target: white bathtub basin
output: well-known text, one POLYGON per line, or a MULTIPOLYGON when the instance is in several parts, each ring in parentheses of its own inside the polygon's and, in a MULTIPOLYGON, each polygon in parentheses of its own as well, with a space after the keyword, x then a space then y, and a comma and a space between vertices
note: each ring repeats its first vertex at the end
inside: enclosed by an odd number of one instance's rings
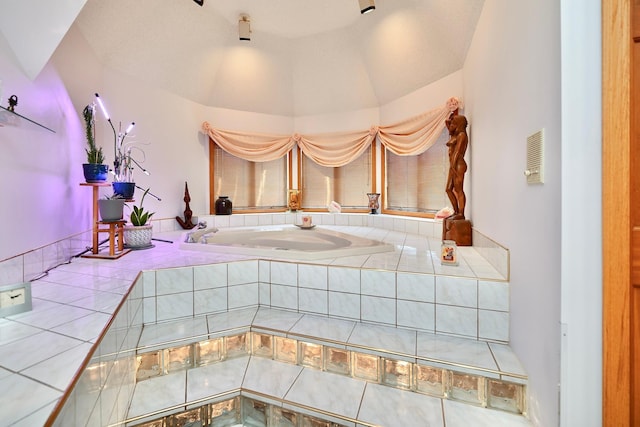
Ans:
POLYGON ((275 228, 223 229, 203 237, 202 242, 192 243, 182 243, 181 248, 187 249, 250 255, 279 258, 307 260, 323 259, 386 252, 395 250, 393 245, 382 242, 318 227, 311 229, 301 229, 294 226, 284 226, 275 228))

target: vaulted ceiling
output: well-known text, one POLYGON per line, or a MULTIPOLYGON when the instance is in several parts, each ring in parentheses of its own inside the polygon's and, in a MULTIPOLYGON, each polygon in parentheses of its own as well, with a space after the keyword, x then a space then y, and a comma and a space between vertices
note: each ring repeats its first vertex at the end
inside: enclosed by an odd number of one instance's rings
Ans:
POLYGON ((191 0, 87 0, 74 22, 103 64, 204 105, 264 113, 300 116, 375 108, 408 94, 462 68, 484 0, 375 0, 376 11, 361 16, 357 0, 205 0, 202 7, 191 0), (250 17, 251 41, 239 41, 238 20, 242 13, 250 17))

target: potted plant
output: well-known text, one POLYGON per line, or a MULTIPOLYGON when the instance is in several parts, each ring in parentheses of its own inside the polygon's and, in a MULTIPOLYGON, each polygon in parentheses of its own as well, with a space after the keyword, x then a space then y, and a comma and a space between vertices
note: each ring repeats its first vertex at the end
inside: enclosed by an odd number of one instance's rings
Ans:
POLYGON ((123 216, 123 211, 125 200, 118 194, 114 194, 109 196, 104 196, 104 198, 98 200, 98 205, 100 217, 102 221, 115 221, 122 220, 123 216))
POLYGON ((108 170, 108 165, 104 164, 104 156, 102 151, 102 147, 97 148, 95 141, 95 133, 94 128, 95 120, 94 116, 95 108, 93 105, 87 105, 83 111, 83 117, 85 124, 85 132, 87 147, 85 150, 87 155, 87 163, 83 163, 83 171, 85 179, 87 183, 95 183, 104 182, 107 180, 108 170))
POLYGON ((138 166, 147 174, 149 173, 143 168, 139 164, 132 156, 132 147, 130 143, 124 144, 125 139, 135 126, 135 122, 131 122, 123 133, 120 125, 117 132, 103 102, 98 93, 95 93, 96 100, 112 130, 114 135, 114 166, 113 171, 114 175, 113 188, 114 192, 120 195, 127 200, 132 200, 136 186, 132 174, 134 165, 138 166))
POLYGON ((149 222, 154 213, 145 210, 143 204, 145 197, 149 191, 148 187, 144 192, 139 205, 132 207, 132 211, 130 215, 130 219, 131 225, 124 226, 124 240, 127 247, 141 249, 151 247, 152 230, 152 226, 149 222))

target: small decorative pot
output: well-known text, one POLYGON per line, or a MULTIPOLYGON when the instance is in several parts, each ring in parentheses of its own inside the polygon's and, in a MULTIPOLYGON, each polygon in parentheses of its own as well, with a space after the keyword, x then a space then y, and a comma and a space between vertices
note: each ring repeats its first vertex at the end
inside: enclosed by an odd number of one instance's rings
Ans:
POLYGON ((377 212, 379 208, 379 201, 380 193, 367 193, 368 199, 368 205, 369 209, 371 209, 370 213, 373 214, 377 214, 377 212))
POLYGON ((135 183, 131 182, 113 182, 112 184, 114 193, 119 195, 123 198, 127 200, 132 200, 135 190, 135 183))
POLYGON ((105 164, 85 163, 83 166, 83 171, 85 179, 87 183, 96 183, 105 182, 107 179, 109 166, 105 164))
POLYGON ((232 215, 232 201, 226 196, 219 196, 215 203, 215 215, 232 215))
POLYGON ((102 221, 115 221, 123 219, 123 210, 125 199, 98 199, 98 205, 100 217, 102 221))
POLYGON ((125 245, 129 248, 137 249, 141 249, 151 247, 152 231, 152 224, 141 226, 124 226, 124 239, 125 245))

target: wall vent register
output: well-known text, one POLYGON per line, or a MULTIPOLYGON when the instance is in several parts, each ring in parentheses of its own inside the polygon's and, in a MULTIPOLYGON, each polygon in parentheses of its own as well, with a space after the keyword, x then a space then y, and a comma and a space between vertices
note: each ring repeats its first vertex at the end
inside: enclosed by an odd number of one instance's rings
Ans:
POLYGON ((527 158, 525 174, 528 184, 540 184, 544 183, 544 129, 543 129, 527 137, 527 158))

